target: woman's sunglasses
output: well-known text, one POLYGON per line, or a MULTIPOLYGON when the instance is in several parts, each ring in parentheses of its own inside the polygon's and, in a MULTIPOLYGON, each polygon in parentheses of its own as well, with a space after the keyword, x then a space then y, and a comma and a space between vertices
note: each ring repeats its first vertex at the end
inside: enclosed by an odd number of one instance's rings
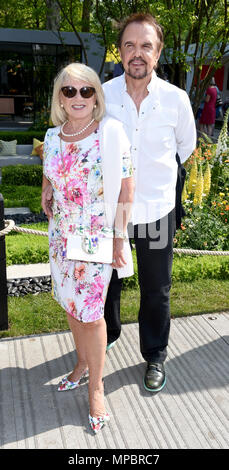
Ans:
POLYGON ((85 86, 78 90, 75 87, 69 86, 65 86, 61 88, 61 90, 63 94, 66 98, 73 98, 77 93, 79 90, 80 95, 84 98, 91 98, 95 93, 95 88, 87 86, 85 86))

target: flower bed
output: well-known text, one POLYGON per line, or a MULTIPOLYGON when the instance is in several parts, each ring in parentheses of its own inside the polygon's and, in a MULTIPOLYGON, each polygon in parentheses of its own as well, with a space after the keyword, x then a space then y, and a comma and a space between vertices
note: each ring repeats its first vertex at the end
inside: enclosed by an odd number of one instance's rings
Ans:
POLYGON ((176 234, 174 241, 174 246, 183 248, 187 247, 202 250, 229 250, 229 230, 228 226, 229 206, 229 140, 228 136, 227 125, 229 114, 229 109, 225 115, 223 125, 217 143, 213 144, 207 136, 199 140, 199 145, 185 164, 187 175, 182 195, 182 199, 186 215, 181 224, 181 228, 176 234))

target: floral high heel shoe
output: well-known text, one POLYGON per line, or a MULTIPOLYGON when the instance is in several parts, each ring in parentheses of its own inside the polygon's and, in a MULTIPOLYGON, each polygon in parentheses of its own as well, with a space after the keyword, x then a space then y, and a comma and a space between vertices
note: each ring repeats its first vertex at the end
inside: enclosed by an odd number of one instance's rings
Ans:
POLYGON ((79 379, 80 380, 73 382, 75 381, 70 381, 68 380, 68 376, 66 376, 62 379, 60 384, 58 388, 58 391, 62 392, 63 391, 67 391, 72 390, 79 387, 81 380, 88 374, 88 370, 87 370, 83 372, 83 373, 79 379))
POLYGON ((97 417, 92 417, 89 413, 89 423, 91 427, 95 434, 98 433, 99 429, 100 431, 104 425, 110 421, 110 418, 108 413, 105 413, 105 415, 97 417))

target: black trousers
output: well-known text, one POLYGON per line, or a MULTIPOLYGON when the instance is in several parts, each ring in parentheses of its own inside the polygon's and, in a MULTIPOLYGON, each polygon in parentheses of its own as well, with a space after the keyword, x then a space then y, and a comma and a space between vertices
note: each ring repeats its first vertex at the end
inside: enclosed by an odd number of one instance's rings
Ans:
MULTIPOLYGON (((165 217, 153 223, 134 226, 134 240, 136 248, 140 294, 139 325, 140 347, 141 353, 144 359, 149 362, 164 362, 167 355, 167 350, 170 328, 170 298, 171 278, 173 255, 173 239, 175 231, 175 209, 165 217)), ((105 319, 107 324, 108 344, 119 337, 121 331, 120 314, 120 299, 122 283, 117 277, 117 273, 114 269, 105 304, 105 319)))

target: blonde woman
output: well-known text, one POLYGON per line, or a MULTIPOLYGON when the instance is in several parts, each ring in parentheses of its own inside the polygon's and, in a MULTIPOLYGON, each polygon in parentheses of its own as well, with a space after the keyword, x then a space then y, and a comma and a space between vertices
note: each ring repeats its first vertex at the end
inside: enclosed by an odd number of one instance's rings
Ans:
POLYGON ((53 192, 52 208, 47 211, 47 205, 42 205, 49 218, 49 239, 50 261, 54 297, 65 310, 74 339, 77 353, 77 363, 73 371, 62 379, 58 391, 68 391, 79 387, 81 378, 89 371, 89 423, 95 434, 110 419, 104 404, 103 373, 107 341, 106 328, 104 317, 104 306, 106 295, 113 269, 117 269, 119 277, 133 275, 133 267, 129 244, 125 237, 133 196, 134 189, 130 153, 130 144, 120 122, 112 118, 104 118, 105 110, 103 90, 98 76, 94 70, 84 64, 73 63, 63 68, 56 78, 54 84, 51 112, 51 120, 56 127, 47 130, 44 146, 44 162, 43 193, 47 192, 47 187, 51 184, 53 192), (113 264, 67 259, 66 245, 68 234, 88 229, 98 238, 105 228, 114 229, 113 250, 113 264))

